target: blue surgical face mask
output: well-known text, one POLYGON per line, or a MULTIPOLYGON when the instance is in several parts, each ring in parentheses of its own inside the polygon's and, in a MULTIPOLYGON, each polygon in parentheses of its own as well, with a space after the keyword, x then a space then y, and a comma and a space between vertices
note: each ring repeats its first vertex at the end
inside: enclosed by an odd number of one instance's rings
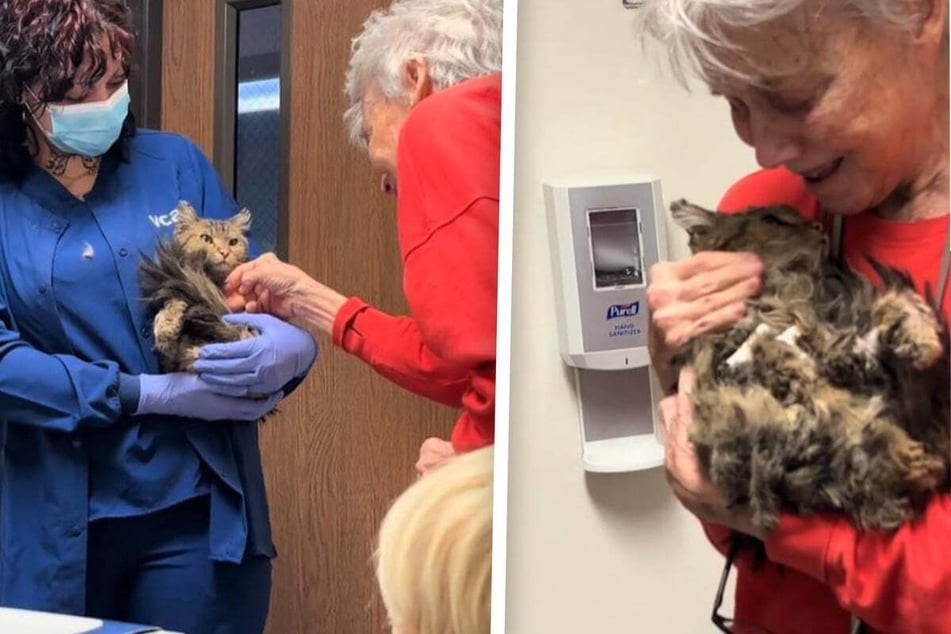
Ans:
POLYGON ((64 153, 92 157, 99 157, 106 153, 119 137, 129 110, 130 100, 127 81, 123 83, 107 100, 97 102, 63 105, 45 105, 50 117, 50 131, 40 126, 50 143, 64 153))

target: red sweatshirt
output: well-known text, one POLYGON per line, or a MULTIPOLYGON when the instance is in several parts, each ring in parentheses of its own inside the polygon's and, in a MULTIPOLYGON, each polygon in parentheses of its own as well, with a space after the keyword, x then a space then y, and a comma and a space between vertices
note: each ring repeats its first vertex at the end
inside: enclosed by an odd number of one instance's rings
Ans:
POLYGON ((496 74, 467 81, 429 95, 412 109, 400 132, 397 157, 398 179, 397 224, 403 267, 403 286, 412 317, 395 317, 374 309, 358 298, 350 298, 337 316, 333 329, 333 342, 371 365, 377 372, 415 393, 463 410, 451 436, 454 449, 460 453, 493 443, 494 436, 499 182, 501 107, 501 75, 496 74))
MULTIPOLYGON (((743 554, 736 563, 735 632, 771 632, 777 634, 848 634, 852 612, 864 621, 873 632, 920 634, 945 634, 951 632, 951 495, 934 498, 921 519, 890 534, 862 532, 841 516, 825 515, 803 516, 784 515, 765 543, 768 561, 754 572, 749 557, 743 554)), ((864 214, 844 219, 843 255, 857 271, 870 272, 860 254, 870 255, 882 263, 907 270, 921 291, 926 280, 936 288, 949 228, 948 216, 903 225, 864 214)), ((759 172, 745 178, 730 189, 720 204, 721 212, 738 212, 750 206, 781 203, 793 205, 810 218, 818 217, 818 202, 809 196, 798 176, 780 168, 759 172)), ((706 533, 717 548, 726 553, 729 532, 719 526, 705 525, 706 533)), ((944 315, 951 319, 951 297, 945 297, 944 315)))

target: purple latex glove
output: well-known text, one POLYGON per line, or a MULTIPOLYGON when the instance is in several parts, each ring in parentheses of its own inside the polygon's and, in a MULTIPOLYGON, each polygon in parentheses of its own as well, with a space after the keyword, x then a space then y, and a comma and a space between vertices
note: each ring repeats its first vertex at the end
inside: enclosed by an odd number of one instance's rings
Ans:
POLYGON ((307 331, 268 314, 247 313, 225 315, 223 320, 229 324, 250 326, 259 333, 256 337, 236 342, 204 345, 200 350, 198 359, 194 365, 195 372, 208 384, 222 388, 222 393, 244 395, 270 394, 282 390, 288 392, 288 384, 305 376, 317 358, 318 348, 316 341, 307 331))
POLYGON ((136 414, 155 414, 170 415, 214 421, 220 420, 243 421, 253 421, 261 418, 272 411, 284 396, 280 391, 259 399, 254 399, 241 396, 233 389, 231 395, 223 394, 221 386, 212 386, 191 373, 172 373, 159 375, 139 375, 139 396, 136 414))

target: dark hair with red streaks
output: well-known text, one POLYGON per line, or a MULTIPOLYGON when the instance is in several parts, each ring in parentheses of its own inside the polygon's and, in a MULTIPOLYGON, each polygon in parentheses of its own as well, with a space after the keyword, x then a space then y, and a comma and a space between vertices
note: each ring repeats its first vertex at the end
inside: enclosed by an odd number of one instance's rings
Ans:
MULTIPOLYGON (((22 180, 33 162, 24 142, 30 132, 25 120, 29 116, 22 102, 23 91, 28 85, 42 102, 61 102, 75 86, 86 92, 104 75, 109 51, 100 46, 104 35, 108 40, 112 54, 126 74, 130 72, 135 38, 130 10, 125 0, 0 0, 0 179, 22 180), (93 63, 82 66, 87 58, 93 63)), ((119 140, 109 152, 122 155, 125 140, 135 133, 134 117, 130 111, 119 140)))

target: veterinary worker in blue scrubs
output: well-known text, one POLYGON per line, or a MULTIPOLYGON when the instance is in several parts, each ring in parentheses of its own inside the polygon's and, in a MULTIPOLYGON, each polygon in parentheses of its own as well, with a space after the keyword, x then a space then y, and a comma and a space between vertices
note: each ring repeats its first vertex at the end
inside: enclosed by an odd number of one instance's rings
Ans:
POLYGON ((135 128, 126 87, 133 41, 130 12, 124 0, 0 0, 0 448, 0 605, 151 624, 189 634, 260 633, 268 612, 273 551, 255 421, 272 409, 308 372, 318 352, 311 335, 278 319, 256 315, 229 316, 259 328, 260 337, 217 350, 228 359, 229 388, 214 387, 193 374, 161 374, 152 347, 151 322, 138 292, 138 257, 173 232, 172 212, 180 199, 190 202, 202 216, 225 219, 239 211, 205 158, 187 139, 135 128))

